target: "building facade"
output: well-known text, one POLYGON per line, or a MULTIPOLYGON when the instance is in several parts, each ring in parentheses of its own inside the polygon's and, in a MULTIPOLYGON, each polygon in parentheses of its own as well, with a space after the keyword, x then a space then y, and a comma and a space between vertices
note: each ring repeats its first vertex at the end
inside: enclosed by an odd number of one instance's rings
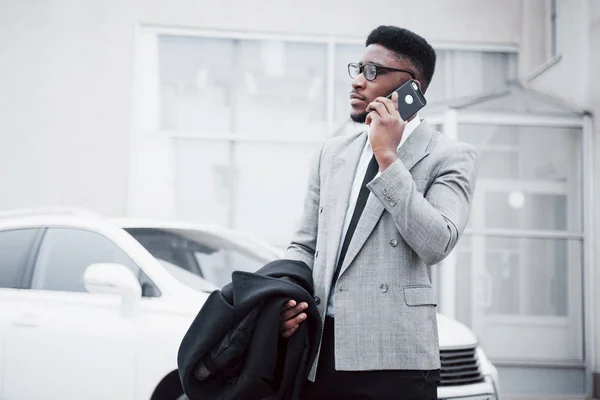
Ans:
POLYGON ((345 65, 359 59, 367 33, 379 24, 404 26, 426 37, 437 48, 438 64, 422 115, 446 134, 474 144, 480 153, 481 171, 470 224, 455 252, 434 270, 441 312, 471 326, 500 372, 504 394, 544 394, 599 397, 600 333, 600 296, 591 291, 600 280, 599 216, 595 213, 600 165, 594 158, 600 148, 593 116, 600 112, 600 79, 597 75, 600 43, 600 4, 593 0, 420 1, 381 1, 368 10, 361 1, 224 1, 212 4, 182 0, 80 2, 55 0, 34 4, 0 0, 0 88, 0 184, 4 189, 0 209, 56 205, 86 206, 110 215, 150 216, 212 222, 239 229, 284 247, 302 208, 309 160, 326 138, 359 128, 347 122, 349 82, 345 65))

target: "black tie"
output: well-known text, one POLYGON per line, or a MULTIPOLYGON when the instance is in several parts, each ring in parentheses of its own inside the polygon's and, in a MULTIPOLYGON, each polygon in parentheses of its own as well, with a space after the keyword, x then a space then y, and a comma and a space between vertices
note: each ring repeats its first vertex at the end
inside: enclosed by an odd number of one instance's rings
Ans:
POLYGON ((365 207, 370 191, 366 185, 371 182, 378 172, 379 168, 376 158, 373 156, 368 165, 360 190, 352 217, 343 243, 337 265, 334 274, 332 287, 334 286, 337 280, 350 243, 361 215, 365 207))

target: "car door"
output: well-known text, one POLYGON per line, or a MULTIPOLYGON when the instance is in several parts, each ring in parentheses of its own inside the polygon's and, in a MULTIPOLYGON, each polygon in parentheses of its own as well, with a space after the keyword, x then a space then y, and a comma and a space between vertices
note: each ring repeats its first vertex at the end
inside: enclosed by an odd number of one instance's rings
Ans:
POLYGON ((41 400, 48 399, 133 399, 135 394, 136 354, 140 329, 135 317, 123 317, 120 311, 121 300, 118 296, 87 293, 83 281, 84 272, 89 265, 97 263, 118 263, 129 267, 137 274, 138 268, 122 249, 103 235, 89 230, 57 227, 46 229, 32 271, 25 278, 31 288, 13 299, 14 311, 5 334, 3 396, 4 400, 31 399, 41 400))
POLYGON ((6 381, 5 376, 5 360, 6 350, 5 339, 11 323, 17 316, 19 301, 25 292, 22 288, 22 284, 23 274, 27 264, 31 259, 32 249, 36 241, 39 236, 40 230, 32 227, 27 229, 20 229, 0 230, 0 399, 5 398, 3 384, 6 381))

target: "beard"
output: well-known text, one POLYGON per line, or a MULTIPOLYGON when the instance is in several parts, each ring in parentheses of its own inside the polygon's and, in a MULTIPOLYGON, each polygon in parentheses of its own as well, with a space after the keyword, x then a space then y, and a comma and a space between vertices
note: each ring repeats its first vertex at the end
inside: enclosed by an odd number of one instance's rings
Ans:
POLYGON ((368 114, 367 112, 363 112, 361 113, 355 114, 351 113, 350 116, 353 122, 358 123, 365 123, 368 114))

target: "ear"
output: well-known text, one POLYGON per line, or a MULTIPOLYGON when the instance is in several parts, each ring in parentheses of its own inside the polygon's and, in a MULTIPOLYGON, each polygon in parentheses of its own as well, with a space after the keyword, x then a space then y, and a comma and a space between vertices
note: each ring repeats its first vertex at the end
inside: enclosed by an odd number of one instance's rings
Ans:
POLYGON ((420 81, 415 79, 416 82, 419 88, 419 90, 423 91, 423 87, 420 81))

